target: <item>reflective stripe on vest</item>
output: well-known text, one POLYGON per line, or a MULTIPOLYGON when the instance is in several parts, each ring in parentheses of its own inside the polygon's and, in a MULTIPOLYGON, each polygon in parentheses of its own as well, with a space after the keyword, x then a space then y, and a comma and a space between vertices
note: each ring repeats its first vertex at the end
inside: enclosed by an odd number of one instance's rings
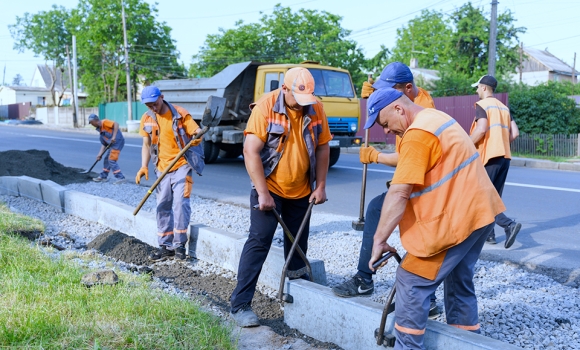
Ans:
MULTIPOLYGON (((511 159, 509 136, 509 132, 511 121, 509 110, 505 105, 495 98, 489 97, 481 100, 476 103, 486 112, 488 125, 487 131, 482 139, 477 143, 476 147, 481 157, 483 164, 486 165, 491 158, 502 157, 511 159)), ((471 127, 470 134, 472 134, 477 122, 474 120, 471 127)))
MULTIPOLYGON (((287 114, 282 91, 279 89, 264 95, 255 103, 251 105, 251 109, 258 107, 265 116, 268 123, 267 130, 268 135, 263 148, 260 153, 261 158, 264 170, 264 176, 267 177, 274 171, 279 161, 283 154, 290 132, 290 124, 287 114)), ((318 144, 318 140, 319 136, 322 131, 322 121, 319 119, 314 106, 310 105, 303 108, 303 126, 302 135, 306 145, 310 163, 309 182, 312 189, 316 178, 316 160, 315 151, 318 144)))
POLYGON ((414 185, 402 219, 399 225, 402 244, 409 253, 417 257, 431 257, 464 241, 472 232, 493 222, 496 215, 505 209, 481 162, 475 161, 479 156, 470 138, 456 121, 444 113, 433 109, 424 109, 417 115, 407 131, 417 129, 425 131, 437 136, 440 143, 442 154, 437 164, 425 174, 423 185, 414 185))

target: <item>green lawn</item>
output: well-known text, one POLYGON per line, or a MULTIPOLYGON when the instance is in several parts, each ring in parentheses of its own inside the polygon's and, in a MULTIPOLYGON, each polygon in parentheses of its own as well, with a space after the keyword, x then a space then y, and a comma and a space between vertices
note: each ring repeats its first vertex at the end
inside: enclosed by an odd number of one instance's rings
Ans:
POLYGON ((80 283, 81 277, 87 272, 68 258, 52 259, 28 241, 12 233, 25 230, 43 231, 43 222, 12 213, 0 202, 0 347, 44 349, 236 349, 230 338, 231 330, 222 324, 219 318, 201 311, 198 305, 190 300, 168 295, 158 289, 151 289, 148 277, 118 273, 120 282, 115 286, 99 286, 88 288, 80 283))

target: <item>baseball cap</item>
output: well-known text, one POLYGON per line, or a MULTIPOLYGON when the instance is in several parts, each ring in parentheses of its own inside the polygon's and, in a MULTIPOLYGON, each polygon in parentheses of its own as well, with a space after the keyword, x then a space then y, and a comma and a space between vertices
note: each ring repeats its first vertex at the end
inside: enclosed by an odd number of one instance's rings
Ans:
POLYGON ((402 92, 391 87, 387 87, 380 89, 378 89, 371 94, 369 98, 367 103, 368 109, 368 115, 367 120, 363 129, 367 129, 373 126, 381 110, 396 100, 400 98, 403 94, 402 92))
POLYGON ((304 106, 315 104, 317 100, 313 94, 315 85, 314 79, 311 73, 306 68, 300 67, 294 67, 287 71, 284 78, 284 84, 291 92, 296 101, 299 105, 304 106))
POLYGON ((88 116, 88 120, 89 122, 93 120, 97 120, 100 118, 95 114, 91 114, 88 116))
POLYGON ((142 103, 149 103, 156 102, 158 98, 161 94, 160 90, 155 86, 147 86, 142 90, 141 95, 141 99, 142 103))
POLYGON ((380 89, 386 87, 392 87, 399 83, 406 83, 414 81, 413 75, 408 66, 403 63, 399 62, 392 62, 385 67, 382 72, 379 78, 372 86, 376 89, 380 89))
POLYGON ((496 79, 492 76, 488 75, 484 75, 475 83, 470 86, 475 87, 476 87, 480 84, 482 84, 487 85, 491 87, 495 90, 497 86, 498 83, 496 79))

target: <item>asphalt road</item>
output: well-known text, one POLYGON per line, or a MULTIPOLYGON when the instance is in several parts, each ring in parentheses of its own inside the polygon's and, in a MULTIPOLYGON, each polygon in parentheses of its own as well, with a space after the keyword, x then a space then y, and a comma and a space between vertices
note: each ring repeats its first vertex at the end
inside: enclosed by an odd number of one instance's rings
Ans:
MULTIPOLYGON (((564 171, 511 167, 503 195, 507 210, 506 214, 523 225, 516 242, 508 251, 503 248, 504 231, 496 226, 497 245, 484 247, 485 253, 498 259, 512 260, 523 264, 530 263, 552 268, 580 269, 580 179, 580 173, 564 171)), ((83 169, 90 168, 100 147, 97 132, 77 132, 63 131, 33 126, 9 126, 0 124, 0 151, 13 149, 22 150, 35 149, 48 150, 55 160, 67 166, 83 169)), ((329 170, 327 190, 329 201, 314 210, 343 215, 353 220, 359 217, 362 167, 356 154, 342 154, 337 164, 329 170)), ((214 164, 207 165, 201 177, 194 176, 194 190, 198 195, 247 206, 250 182, 241 157, 234 160, 219 160, 214 164)), ((141 137, 127 137, 125 147, 121 154, 119 162, 126 177, 132 180, 140 167, 141 137)), ((371 164, 368 171, 366 203, 385 190, 385 182, 393 177, 394 168, 371 164)), ((151 185, 155 179, 151 176, 145 185, 151 185)), ((100 170, 99 163, 94 170, 100 170)), ((150 164, 151 175, 153 169, 150 164)))

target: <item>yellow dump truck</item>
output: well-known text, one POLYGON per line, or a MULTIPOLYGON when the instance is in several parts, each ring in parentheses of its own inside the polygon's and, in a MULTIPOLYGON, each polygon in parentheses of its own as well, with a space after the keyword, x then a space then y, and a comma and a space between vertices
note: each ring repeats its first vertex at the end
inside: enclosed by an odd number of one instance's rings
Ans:
POLYGON ((360 112, 359 101, 356 96, 352 80, 348 71, 333 67, 319 65, 315 62, 308 61, 297 64, 271 64, 256 62, 245 62, 230 65, 211 78, 199 78, 155 81, 153 85, 159 88, 167 101, 186 108, 196 121, 200 121, 206 101, 211 94, 228 99, 219 125, 211 128, 204 136, 203 143, 206 164, 210 164, 216 161, 218 157, 229 158, 238 158, 243 152, 243 132, 250 114, 249 105, 265 93, 278 89, 283 83, 284 75, 288 69, 298 66, 307 68, 312 74, 315 80, 315 95, 324 105, 333 139, 330 143, 331 148, 330 165, 334 165, 340 157, 340 147, 359 146, 361 139, 355 136, 359 128, 360 112))

